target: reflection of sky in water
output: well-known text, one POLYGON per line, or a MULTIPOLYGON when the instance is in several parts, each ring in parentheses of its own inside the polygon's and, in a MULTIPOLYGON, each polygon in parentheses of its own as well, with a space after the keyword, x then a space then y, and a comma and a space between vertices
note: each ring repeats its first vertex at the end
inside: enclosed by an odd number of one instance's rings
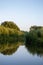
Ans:
POLYGON ((12 55, 8 56, 1 54, 0 55, 0 65, 43 65, 43 58, 41 58, 36 55, 34 55, 34 56, 27 51, 25 47, 26 46, 20 46, 18 50, 16 51, 17 52, 12 55))

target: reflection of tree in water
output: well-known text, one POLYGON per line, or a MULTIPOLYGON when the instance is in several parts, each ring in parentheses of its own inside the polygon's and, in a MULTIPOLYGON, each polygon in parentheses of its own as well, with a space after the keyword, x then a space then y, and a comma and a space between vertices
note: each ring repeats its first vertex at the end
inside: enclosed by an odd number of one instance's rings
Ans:
POLYGON ((41 57, 42 55, 43 57, 43 47, 39 46, 41 47, 34 45, 29 45, 27 44, 25 45, 28 51, 34 55, 36 54, 41 57))
POLYGON ((18 42, 14 43, 9 43, 3 44, 5 43, 1 44, 0 45, 0 53, 2 53, 4 55, 10 55, 16 52, 19 47, 22 43, 18 42))

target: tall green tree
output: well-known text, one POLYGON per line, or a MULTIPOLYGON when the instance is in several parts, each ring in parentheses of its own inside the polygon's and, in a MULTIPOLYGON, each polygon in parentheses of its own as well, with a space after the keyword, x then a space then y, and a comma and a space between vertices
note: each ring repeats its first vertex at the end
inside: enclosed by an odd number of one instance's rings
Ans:
POLYGON ((12 21, 4 21, 1 25, 5 27, 12 28, 20 31, 19 27, 12 21))

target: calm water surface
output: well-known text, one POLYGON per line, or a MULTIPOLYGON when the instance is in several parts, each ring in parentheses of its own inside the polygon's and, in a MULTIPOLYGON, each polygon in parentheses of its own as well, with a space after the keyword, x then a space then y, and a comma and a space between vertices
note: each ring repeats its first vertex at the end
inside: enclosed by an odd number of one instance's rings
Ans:
MULTIPOLYGON (((1 53, 0 53, 0 65, 43 65, 43 54, 40 53, 38 54, 36 53, 35 54, 31 52, 30 52, 30 50, 27 50, 27 49, 25 45, 21 45, 18 47, 18 45, 17 44, 15 48, 13 48, 14 45, 12 45, 12 47, 10 45, 7 45, 7 47, 5 46, 2 47, 0 51, 1 53), (13 52, 12 51, 13 49, 16 49, 16 50, 14 50, 13 52), (11 50, 9 50, 9 46, 11 50), (4 49, 4 47, 6 48, 4 49), (5 49, 7 50, 5 51, 5 49), (8 50, 10 51, 8 52, 8 50), (11 52, 11 54, 9 52, 11 52), (3 51, 2 51, 3 48, 3 51), (8 49, 7 48, 8 47, 8 49), (17 48, 16 48, 17 47, 17 48), (13 49, 12 49, 13 48, 13 49), (6 52, 7 51, 7 52, 6 52)), ((43 49, 42 49, 43 50, 43 49)))

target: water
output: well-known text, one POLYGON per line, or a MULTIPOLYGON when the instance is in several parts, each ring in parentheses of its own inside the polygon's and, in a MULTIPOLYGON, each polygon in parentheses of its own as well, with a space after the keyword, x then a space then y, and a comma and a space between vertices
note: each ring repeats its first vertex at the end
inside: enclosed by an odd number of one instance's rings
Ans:
POLYGON ((0 44, 0 65, 43 65, 43 49, 42 48, 38 48, 36 52, 36 49, 34 49, 34 48, 32 49, 32 48, 30 48, 25 45, 23 45, 23 44, 21 45, 21 43, 16 43, 15 45, 13 42, 12 44, 7 43, 7 44, 0 44), (34 49, 34 50, 33 49, 34 49), (42 49, 42 50, 41 49, 42 49), (41 50, 41 51, 40 50, 41 50))

